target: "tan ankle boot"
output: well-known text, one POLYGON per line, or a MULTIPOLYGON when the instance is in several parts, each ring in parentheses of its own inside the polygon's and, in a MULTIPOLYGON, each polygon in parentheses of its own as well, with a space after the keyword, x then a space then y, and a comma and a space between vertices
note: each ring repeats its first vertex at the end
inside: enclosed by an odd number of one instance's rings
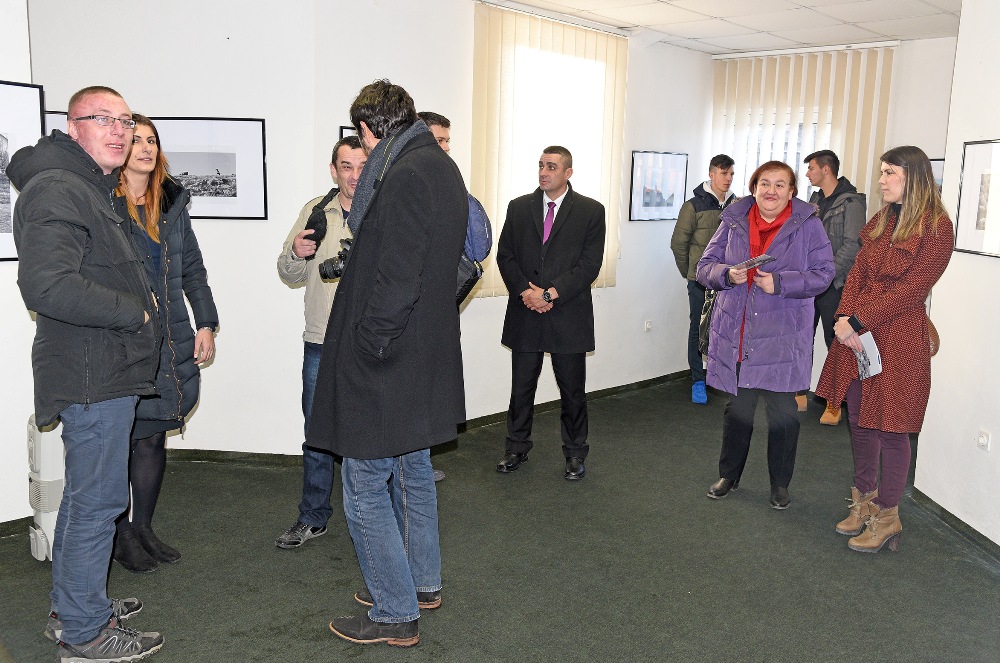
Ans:
POLYGON ((836 426, 839 424, 841 417, 841 407, 833 407, 832 405, 828 404, 823 414, 820 419, 820 423, 824 425, 836 426))
POLYGON ((863 495, 856 487, 851 487, 851 498, 846 498, 849 503, 850 512, 848 517, 838 523, 835 528, 837 533, 850 536, 857 536, 862 532, 866 520, 871 512, 872 500, 876 498, 878 493, 877 489, 863 495))
POLYGON ((880 509, 877 504, 871 503, 872 514, 868 518, 865 529, 863 533, 849 540, 849 548, 856 551, 874 553, 880 551, 887 543, 891 551, 897 551, 902 529, 898 514, 898 506, 888 509, 880 509))
POLYGON ((800 412, 807 412, 808 408, 807 394, 796 394, 795 398, 797 406, 797 410, 800 412))

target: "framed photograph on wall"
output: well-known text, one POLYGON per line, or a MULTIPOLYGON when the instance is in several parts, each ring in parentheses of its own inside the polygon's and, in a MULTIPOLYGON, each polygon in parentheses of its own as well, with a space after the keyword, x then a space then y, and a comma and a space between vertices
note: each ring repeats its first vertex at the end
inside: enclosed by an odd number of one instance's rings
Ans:
POLYGON ((630 202, 630 221, 665 220, 676 220, 685 195, 688 154, 682 153, 633 151, 630 202))
POLYGON ((67 133, 67 112, 47 111, 44 113, 45 125, 45 135, 51 135, 52 131, 56 129, 64 133, 67 133))
POLYGON ((930 162, 934 180, 939 195, 941 195, 943 183, 944 163, 944 159, 929 159, 930 162))
POLYGON ((0 81, 0 260, 16 260, 17 256, 13 238, 13 211, 17 196, 17 192, 8 177, 6 172, 10 159, 16 151, 23 147, 35 144, 42 135, 43 127, 43 90, 41 86, 14 82, 0 81))
POLYGON ((263 119, 243 118, 152 117, 160 136, 160 143, 169 164, 171 175, 191 193, 192 199, 190 214, 192 218, 267 220, 266 156, 265 149, 265 124, 263 119))
POLYGON ((956 217, 956 251, 1000 257, 1000 140, 964 142, 958 207, 956 217), (997 182, 992 182, 992 175, 995 171, 998 175, 997 182), (993 183, 997 188, 991 190, 993 183))
POLYGON ((357 135, 356 129, 352 126, 343 126, 343 125, 339 127, 339 139, 343 139, 347 136, 353 135, 357 135))

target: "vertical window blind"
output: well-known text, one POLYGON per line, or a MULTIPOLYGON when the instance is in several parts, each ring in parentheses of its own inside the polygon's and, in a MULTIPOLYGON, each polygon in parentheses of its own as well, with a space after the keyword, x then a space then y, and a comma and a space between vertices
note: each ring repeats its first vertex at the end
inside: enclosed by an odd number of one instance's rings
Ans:
MULTIPOLYGON (((735 160, 734 191, 745 194, 749 176, 758 165, 772 159, 784 161, 796 170, 800 197, 807 198, 810 188, 802 159, 816 150, 831 148, 841 159, 840 175, 846 176, 862 192, 878 191, 879 157, 885 151, 894 47, 880 47, 823 52, 724 59, 715 61, 714 85, 713 150, 730 154, 735 160)), ((869 197, 869 212, 880 205, 869 197)))
POLYGON ((485 264, 485 275, 473 292, 478 296, 505 296, 507 292, 495 262, 495 244, 501 232, 509 200, 537 189, 538 159, 546 145, 563 145, 573 153, 574 171, 571 181, 575 191, 604 203, 607 214, 607 237, 603 267, 595 285, 601 287, 614 286, 619 247, 618 230, 621 202, 621 177, 628 39, 480 3, 475 8, 472 171, 469 185, 471 193, 481 200, 494 225, 494 252, 485 264))

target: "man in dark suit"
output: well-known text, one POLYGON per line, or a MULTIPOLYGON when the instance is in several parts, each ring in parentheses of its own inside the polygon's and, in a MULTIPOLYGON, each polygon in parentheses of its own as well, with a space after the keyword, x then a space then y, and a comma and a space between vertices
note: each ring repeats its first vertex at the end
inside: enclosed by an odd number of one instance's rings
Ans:
POLYGON ((588 428, 585 382, 585 354, 595 349, 593 307, 590 287, 600 271, 605 241, 605 209, 601 203, 576 193, 568 181, 573 173, 571 153, 563 146, 546 147, 539 161, 539 189, 510 202, 498 246, 497 263, 509 295, 501 343, 512 350, 512 384, 505 455, 497 467, 498 473, 512 473, 526 460, 533 443, 531 437, 535 391, 545 352, 549 352, 561 399, 561 431, 566 462, 565 479, 576 480, 584 478, 588 428))
POLYGON ((356 237, 329 316, 307 436, 307 445, 342 455, 343 507, 366 586, 355 594, 356 601, 371 608, 365 615, 335 618, 329 626, 337 636, 353 642, 409 646, 417 644, 419 610, 441 606, 441 565, 436 494, 428 448, 457 438, 457 424, 465 420, 464 391, 458 310, 455 304, 456 272, 467 230, 468 198, 459 168, 439 147, 423 121, 418 120, 411 96, 401 87, 379 80, 364 88, 351 106, 351 117, 368 157, 357 186, 348 223, 356 237))

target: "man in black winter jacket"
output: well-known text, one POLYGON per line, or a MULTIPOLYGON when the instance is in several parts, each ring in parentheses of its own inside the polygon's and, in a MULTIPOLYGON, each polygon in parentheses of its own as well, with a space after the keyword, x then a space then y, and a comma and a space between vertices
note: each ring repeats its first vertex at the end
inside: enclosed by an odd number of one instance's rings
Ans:
POLYGON ((154 300, 139 256, 113 205, 112 193, 132 142, 133 116, 123 97, 108 87, 88 87, 76 93, 68 102, 68 135, 58 131, 15 153, 6 172, 20 193, 14 209, 14 239, 19 253, 18 284, 27 308, 37 314, 32 356, 36 423, 41 427, 60 419, 65 450, 65 486, 57 520, 53 545, 51 612, 45 635, 59 643, 59 660, 118 659, 139 660, 160 649, 164 639, 157 633, 144 633, 120 627, 119 622, 142 609, 138 599, 108 599, 106 589, 116 518, 127 508, 129 439, 139 395, 153 394, 160 336, 154 300))

